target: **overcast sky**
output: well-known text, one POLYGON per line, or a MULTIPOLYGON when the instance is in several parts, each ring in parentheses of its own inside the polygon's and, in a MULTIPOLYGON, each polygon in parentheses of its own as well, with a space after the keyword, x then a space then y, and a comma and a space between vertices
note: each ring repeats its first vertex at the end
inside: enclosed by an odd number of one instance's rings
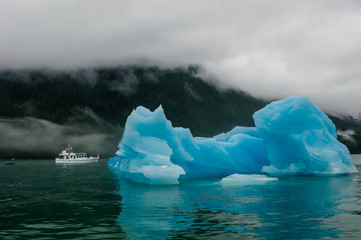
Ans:
POLYGON ((257 96, 273 98, 280 98, 292 95, 308 95, 312 101, 325 110, 349 113, 355 115, 361 113, 361 0, 304 0, 300 1, 278 0, 222 0, 216 1, 174 0, 97 0, 74 0, 70 1, 58 0, 0 0, 0 68, 30 68, 34 67, 67 68, 141 63, 146 64, 158 64, 165 67, 190 64, 198 64, 203 65, 207 78, 219 80, 225 86, 237 87, 257 96))

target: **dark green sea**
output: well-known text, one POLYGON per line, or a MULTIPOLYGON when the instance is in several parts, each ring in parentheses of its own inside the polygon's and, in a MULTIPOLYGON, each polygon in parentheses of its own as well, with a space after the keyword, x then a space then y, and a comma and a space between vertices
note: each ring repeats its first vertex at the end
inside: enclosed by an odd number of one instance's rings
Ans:
MULTIPOLYGON (((154 186, 135 184, 118 178, 117 174, 106 166, 107 160, 103 159, 98 163, 81 164, 75 165, 55 164, 54 160, 17 160, 15 165, 6 165, 0 160, 0 240, 23 239, 361 239, 361 175, 357 174, 333 177, 283 177, 278 180, 254 185, 223 186, 207 180, 171 186, 154 186)), ((361 171, 361 155, 354 155, 354 162, 361 171)))

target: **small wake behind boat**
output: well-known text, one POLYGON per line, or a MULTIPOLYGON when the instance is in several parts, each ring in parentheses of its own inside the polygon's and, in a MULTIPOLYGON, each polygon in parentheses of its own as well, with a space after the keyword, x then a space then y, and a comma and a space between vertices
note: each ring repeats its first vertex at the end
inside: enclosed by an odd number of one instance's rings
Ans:
POLYGON ((88 157, 86 153, 74 153, 72 150, 72 148, 69 144, 68 147, 63 149, 62 150, 60 154, 59 152, 59 157, 55 159, 55 163, 89 163, 98 162, 99 159, 99 155, 95 156, 96 157, 92 156, 88 157))

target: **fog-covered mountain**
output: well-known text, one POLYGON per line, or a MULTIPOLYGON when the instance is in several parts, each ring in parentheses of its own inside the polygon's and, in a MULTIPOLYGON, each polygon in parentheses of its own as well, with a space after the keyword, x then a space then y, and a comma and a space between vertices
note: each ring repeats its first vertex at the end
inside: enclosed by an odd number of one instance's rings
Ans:
MULTIPOLYGON (((55 157, 60 149, 68 143, 73 145, 75 151, 85 151, 89 153, 99 153, 104 156, 112 156, 116 150, 126 118, 134 108, 141 105, 153 110, 161 104, 168 119, 172 121, 173 125, 190 128, 194 136, 211 136, 231 129, 235 126, 254 126, 252 114, 259 109, 266 105, 268 101, 256 98, 240 90, 221 89, 200 77, 199 73, 200 69, 196 65, 184 68, 162 69, 155 67, 147 67, 127 66, 108 68, 93 68, 68 71, 40 70, 9 70, 0 72, 0 158, 23 157, 55 157)), ((361 122, 349 116, 331 116, 332 119, 339 129, 340 139, 345 142, 352 152, 361 152, 361 122)))

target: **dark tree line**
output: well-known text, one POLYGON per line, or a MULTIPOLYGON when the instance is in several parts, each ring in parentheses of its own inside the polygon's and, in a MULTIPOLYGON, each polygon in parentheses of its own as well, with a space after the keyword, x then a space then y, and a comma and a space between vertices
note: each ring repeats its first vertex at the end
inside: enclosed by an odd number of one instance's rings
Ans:
MULTIPOLYGON (((253 113, 266 105, 268 101, 256 98, 240 90, 222 90, 199 77, 199 69, 196 65, 185 68, 163 69, 156 67, 147 67, 127 66, 123 67, 84 69, 69 71, 31 70, 6 70, 0 72, 0 118, 19 118, 28 116, 41 119, 45 119, 55 123, 66 124, 72 121, 84 122, 91 121, 76 110, 86 108, 91 110, 100 117, 110 123, 123 126, 127 117, 133 109, 140 105, 155 110, 161 103, 168 119, 176 126, 188 127, 195 136, 210 136, 230 130, 235 126, 255 126, 252 117, 253 113)), ((361 152, 361 126, 360 122, 350 117, 337 117, 333 116, 332 119, 338 128, 343 130, 355 129, 354 142, 343 140, 352 152, 361 152)))

